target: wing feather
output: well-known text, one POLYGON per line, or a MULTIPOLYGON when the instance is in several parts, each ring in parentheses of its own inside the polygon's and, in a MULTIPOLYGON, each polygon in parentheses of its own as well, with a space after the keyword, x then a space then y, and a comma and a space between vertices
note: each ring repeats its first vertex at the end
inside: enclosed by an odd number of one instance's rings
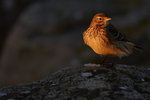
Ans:
POLYGON ((117 30, 112 24, 108 24, 106 27, 107 34, 110 34, 107 36, 111 36, 111 40, 112 39, 119 41, 129 41, 125 38, 127 37, 118 31, 117 30))

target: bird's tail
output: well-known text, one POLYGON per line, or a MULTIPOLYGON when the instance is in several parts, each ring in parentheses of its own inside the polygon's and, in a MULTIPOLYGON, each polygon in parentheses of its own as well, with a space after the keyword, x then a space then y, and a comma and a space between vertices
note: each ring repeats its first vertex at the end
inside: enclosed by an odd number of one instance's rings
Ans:
POLYGON ((138 51, 142 52, 143 50, 143 48, 136 45, 134 45, 134 48, 138 51))
POLYGON ((133 49, 134 49, 141 52, 143 51, 143 48, 134 44, 135 43, 127 42, 129 47, 130 47, 131 52, 133 49))

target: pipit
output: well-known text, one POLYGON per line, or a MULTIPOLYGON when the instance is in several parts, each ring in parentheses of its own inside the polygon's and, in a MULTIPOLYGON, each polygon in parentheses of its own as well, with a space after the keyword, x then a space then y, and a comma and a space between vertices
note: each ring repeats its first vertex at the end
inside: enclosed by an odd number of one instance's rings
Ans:
POLYGON ((95 53, 106 56, 116 56, 120 58, 123 58, 121 57, 126 56, 132 53, 134 49, 141 50, 141 48, 137 46, 133 43, 127 40, 125 36, 122 33, 118 32, 116 28, 109 22, 112 19, 107 17, 106 18, 105 14, 101 13, 99 13, 94 16, 88 29, 84 32, 83 37, 83 39, 85 43, 86 44, 93 49, 95 53))

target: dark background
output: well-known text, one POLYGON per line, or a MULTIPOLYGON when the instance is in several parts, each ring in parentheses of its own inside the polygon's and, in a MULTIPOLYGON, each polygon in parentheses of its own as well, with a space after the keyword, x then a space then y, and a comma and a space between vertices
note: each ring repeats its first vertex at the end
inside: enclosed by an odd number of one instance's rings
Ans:
POLYGON ((89 47, 85 46, 83 42, 82 37, 83 32, 87 29, 94 14, 101 12, 106 14, 113 19, 111 22, 119 30, 123 33, 132 41, 144 48, 143 52, 135 52, 131 55, 120 60, 116 58, 110 58, 109 61, 118 63, 127 64, 146 66, 150 65, 150 26, 150 0, 1 0, 0 3, 0 86, 9 85, 42 79, 51 73, 56 71, 61 68, 69 66, 74 66, 81 65, 85 63, 99 63, 102 59, 102 57, 94 53, 89 47))

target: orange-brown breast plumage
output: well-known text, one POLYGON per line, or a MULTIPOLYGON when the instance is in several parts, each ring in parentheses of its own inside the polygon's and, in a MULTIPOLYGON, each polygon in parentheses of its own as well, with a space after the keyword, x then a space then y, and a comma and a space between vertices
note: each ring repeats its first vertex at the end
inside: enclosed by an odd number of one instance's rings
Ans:
POLYGON ((112 19, 107 17, 104 14, 100 13, 98 14, 96 14, 93 18, 91 23, 88 29, 84 32, 83 37, 83 39, 85 43, 86 44, 91 47, 94 51, 95 52, 98 54, 103 55, 113 55, 121 57, 129 54, 132 53, 133 49, 135 45, 132 43, 127 41, 125 37, 120 33, 116 33, 115 30, 113 34, 111 31, 112 30, 108 28, 112 26, 107 23, 109 19, 110 20, 112 19), (111 32, 108 32, 109 31, 111 32))

